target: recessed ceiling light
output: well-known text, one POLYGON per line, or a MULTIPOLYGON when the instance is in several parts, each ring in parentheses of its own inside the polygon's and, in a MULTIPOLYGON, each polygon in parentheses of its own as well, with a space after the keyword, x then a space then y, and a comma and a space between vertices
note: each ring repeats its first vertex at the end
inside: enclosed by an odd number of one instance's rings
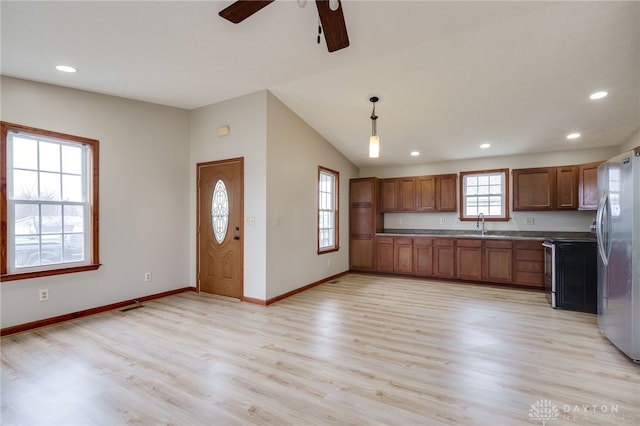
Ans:
POLYGON ((480 145, 480 148, 485 149, 489 148, 491 145, 488 143, 484 143, 480 145))
POLYGON ((576 132, 572 133, 567 134, 566 138, 571 140, 576 139, 581 137, 581 134, 576 132))
POLYGON ((413 151, 409 154, 412 156, 419 156, 420 154, 420 152, 418 151, 413 151))
POLYGON ((56 68, 57 70, 68 73, 73 73, 77 72, 77 69, 74 67, 66 65, 57 65, 56 68))
POLYGON ((596 100, 601 99, 607 96, 608 94, 608 92, 604 91, 599 91, 591 94, 590 97, 591 100, 596 100))

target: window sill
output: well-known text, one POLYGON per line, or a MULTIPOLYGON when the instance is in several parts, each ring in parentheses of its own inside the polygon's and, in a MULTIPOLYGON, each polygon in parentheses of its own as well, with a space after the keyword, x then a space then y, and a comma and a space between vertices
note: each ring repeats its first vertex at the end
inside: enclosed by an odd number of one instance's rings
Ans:
MULTIPOLYGON (((493 217, 487 217, 483 220, 486 222, 506 222, 510 221, 510 217, 503 218, 493 217)), ((477 217, 460 217, 459 220, 462 221, 473 222, 477 222, 478 220, 482 221, 482 219, 478 219, 477 217)))
POLYGON ((92 264, 90 265, 86 265, 74 267, 63 268, 28 272, 22 273, 18 273, 4 274, 0 276, 0 281, 11 281, 25 279, 37 278, 47 276, 57 275, 87 271, 96 270, 102 265, 100 264, 92 264))
POLYGON ((322 255, 323 254, 335 252, 339 251, 339 247, 337 247, 335 248, 323 250, 319 250, 317 253, 318 255, 322 255))

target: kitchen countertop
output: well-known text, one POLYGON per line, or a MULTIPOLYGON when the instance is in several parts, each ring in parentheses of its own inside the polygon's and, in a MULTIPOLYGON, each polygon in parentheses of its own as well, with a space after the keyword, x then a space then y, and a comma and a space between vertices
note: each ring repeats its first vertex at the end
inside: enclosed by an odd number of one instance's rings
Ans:
POLYGON ((483 237, 479 231, 471 230, 454 230, 432 229, 386 229, 381 233, 377 233, 376 236, 404 236, 427 237, 442 237, 465 238, 497 239, 530 240, 559 239, 560 240, 564 239, 569 240, 574 239, 585 240, 596 240, 596 233, 586 232, 570 232, 548 231, 487 231, 483 237))

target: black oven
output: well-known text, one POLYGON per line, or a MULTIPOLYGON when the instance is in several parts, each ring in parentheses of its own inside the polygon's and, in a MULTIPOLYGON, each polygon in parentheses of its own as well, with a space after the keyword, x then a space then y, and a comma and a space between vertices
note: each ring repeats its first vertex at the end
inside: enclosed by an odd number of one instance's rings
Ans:
POLYGON ((552 307, 591 313, 597 313, 597 249, 595 239, 548 239, 543 242, 544 256, 545 293, 552 307))

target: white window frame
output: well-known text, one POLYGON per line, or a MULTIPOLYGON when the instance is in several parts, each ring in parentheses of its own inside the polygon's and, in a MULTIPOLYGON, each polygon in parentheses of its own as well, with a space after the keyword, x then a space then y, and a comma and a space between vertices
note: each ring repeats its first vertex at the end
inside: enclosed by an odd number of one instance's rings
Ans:
POLYGON ((484 215, 485 220, 502 221, 509 220, 509 169, 494 169, 492 170, 470 171, 460 172, 460 203, 461 209, 460 220, 477 220, 481 213, 484 215), (491 198, 496 198, 497 196, 500 200, 499 205, 500 212, 495 212, 490 211, 491 198), (471 200, 474 200, 478 210, 470 213, 468 207, 471 200), (500 177, 500 184, 490 183, 491 179, 496 177, 500 177))
POLYGON ((3 166, 2 177, 6 183, 2 190, 2 253, 0 267, 3 281, 22 279, 97 269, 99 265, 98 254, 98 141, 91 139, 2 122, 2 160, 3 166), (35 213, 33 217, 34 226, 29 238, 33 240, 36 247, 37 263, 33 265, 18 265, 16 261, 16 245, 19 237, 15 217, 17 205, 31 205, 35 213), (58 145, 61 157, 59 161, 63 161, 63 147, 67 146, 80 148, 80 170, 73 172, 67 170, 47 171, 42 166, 41 142, 58 145), (35 141, 37 148, 37 165, 24 168, 13 167, 14 139, 18 137, 35 141), (14 171, 35 172, 37 176, 35 194, 28 197, 22 197, 14 193, 14 171), (43 172, 58 176, 60 197, 41 197, 41 176, 43 172), (43 229, 46 215, 42 210, 60 208, 60 218, 59 229, 50 233, 43 229), (48 239, 59 240, 60 260, 42 259, 42 244, 48 239), (80 197, 66 197, 62 192, 67 186, 63 185, 64 180, 80 177, 78 189, 80 197), (76 209, 82 207, 82 221, 80 230, 64 220, 72 218, 63 214, 65 210, 76 209), (78 256, 77 260, 64 255, 74 243, 78 244, 74 249, 74 254, 78 256))
POLYGON ((320 166, 318 166, 317 195, 318 204, 317 225, 317 250, 318 254, 328 253, 339 250, 339 172, 320 166))

